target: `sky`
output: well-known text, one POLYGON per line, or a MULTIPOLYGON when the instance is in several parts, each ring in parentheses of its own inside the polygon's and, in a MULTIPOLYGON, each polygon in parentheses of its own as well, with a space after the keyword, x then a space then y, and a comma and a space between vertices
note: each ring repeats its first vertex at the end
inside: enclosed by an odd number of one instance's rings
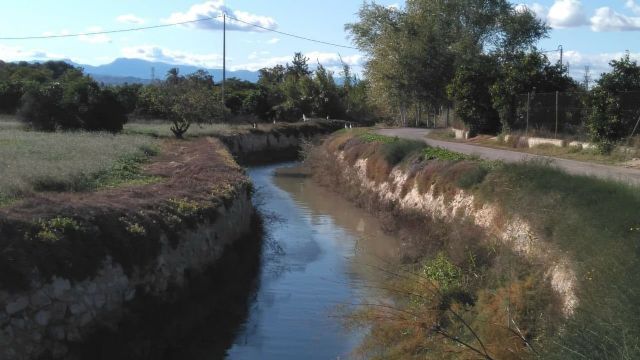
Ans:
MULTIPOLYGON (((346 23, 357 21, 357 12, 362 0, 168 0, 95 0, 90 2, 75 0, 37 0, 19 1, 0 0, 3 10, 0 14, 0 37, 15 37, 68 34, 168 24, 221 15, 223 11, 238 19, 270 29, 342 45, 353 46, 343 28, 346 23)), ((29 60, 68 59, 81 64, 98 65, 108 63, 119 57, 135 58, 219 69, 222 63, 222 34, 220 21, 214 20, 136 32, 41 40, 0 40, 0 59, 6 61, 29 60)), ((577 78, 583 77, 585 66, 590 66, 593 77, 608 69, 607 63, 612 59, 621 57, 628 50, 634 58, 640 58, 640 0, 521 0, 512 2, 520 9, 528 8, 552 28, 549 37, 540 42, 539 47, 546 50, 551 60, 555 62, 559 58, 558 45, 564 46, 564 63, 569 63, 571 74, 577 78)), ((318 62, 337 71, 341 58, 359 72, 366 58, 358 50, 331 46, 294 38, 249 26, 243 23, 230 20, 227 33, 227 67, 232 70, 254 70, 290 61, 294 52, 301 51, 314 63, 318 62)), ((380 5, 402 8, 404 0, 377 0, 380 5)))

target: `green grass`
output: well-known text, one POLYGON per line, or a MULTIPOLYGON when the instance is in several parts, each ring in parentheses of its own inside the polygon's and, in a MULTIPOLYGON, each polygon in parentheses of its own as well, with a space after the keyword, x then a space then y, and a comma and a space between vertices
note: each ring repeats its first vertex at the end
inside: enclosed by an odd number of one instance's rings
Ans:
POLYGON ((550 346, 550 358, 580 358, 574 351, 589 358, 635 359, 640 357, 640 309, 637 302, 640 295, 640 232, 635 231, 640 223, 640 189, 619 183, 581 176, 570 175, 539 162, 517 163, 494 168, 477 191, 486 199, 499 202, 509 212, 528 220, 545 240, 559 247, 574 263, 578 275, 580 304, 575 317, 565 324, 566 328, 557 341, 558 345, 550 346))
POLYGON ((443 148, 437 147, 429 147, 424 150, 423 154, 425 159, 430 160, 438 159, 439 160, 452 161, 456 161, 471 160, 475 159, 474 157, 459 153, 447 150, 443 148))
POLYGON ((373 133, 367 132, 365 133, 361 134, 360 133, 359 138, 368 143, 377 142, 385 144, 388 144, 393 143, 399 141, 399 137, 392 137, 373 133))
MULTIPOLYGON (((159 121, 135 121, 124 125, 124 134, 144 135, 161 138, 171 138, 175 135, 170 131, 171 126, 170 122, 157 120, 159 121)), ((252 129, 251 125, 211 124, 192 124, 185 136, 186 137, 196 137, 207 136, 226 135, 237 132, 252 129)), ((258 128, 265 130, 271 129, 272 125, 268 124, 263 124, 258 128)))
POLYGON ((15 116, 10 115, 0 114, 0 131, 7 130, 16 130, 24 128, 24 125, 18 121, 15 117, 15 116))
POLYGON ((4 205, 35 192, 44 191, 83 191, 129 184, 141 184, 158 180, 141 174, 141 165, 157 152, 158 142, 151 137, 136 135, 114 135, 106 133, 63 132, 51 133, 0 129, 0 204, 4 205))

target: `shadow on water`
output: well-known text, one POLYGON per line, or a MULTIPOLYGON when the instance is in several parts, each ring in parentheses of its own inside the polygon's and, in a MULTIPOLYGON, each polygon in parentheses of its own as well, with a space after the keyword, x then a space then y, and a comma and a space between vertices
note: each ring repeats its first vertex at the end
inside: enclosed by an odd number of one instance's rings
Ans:
POLYGON ((258 286, 258 276, 261 264, 261 247, 264 234, 262 220, 259 215, 254 215, 252 234, 237 241, 225 249, 223 256, 216 264, 198 275, 189 277, 187 286, 180 289, 175 288, 169 291, 169 296, 163 301, 148 297, 137 298, 127 309, 125 318, 114 328, 103 327, 97 330, 88 340, 81 344, 70 344, 70 359, 134 359, 138 360, 177 359, 222 359, 233 342, 240 325, 246 321, 250 304, 258 286))

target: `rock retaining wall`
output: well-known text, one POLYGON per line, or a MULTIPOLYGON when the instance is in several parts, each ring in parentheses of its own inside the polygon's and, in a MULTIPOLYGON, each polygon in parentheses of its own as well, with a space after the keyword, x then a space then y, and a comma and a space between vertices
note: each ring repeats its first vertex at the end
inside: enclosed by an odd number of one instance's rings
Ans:
POLYGON ((220 206, 213 222, 206 221, 180 235, 181 239, 177 247, 171 246, 167 237, 163 235, 161 239, 161 250, 151 271, 138 272, 128 276, 120 265, 107 258, 95 278, 79 282, 73 282, 68 279, 57 277, 46 283, 33 283, 30 290, 12 294, 0 290, 0 359, 6 360, 35 358, 47 353, 54 358, 65 357, 68 342, 78 342, 98 324, 102 326, 110 322, 117 323, 124 306, 135 298, 140 292, 160 296, 171 286, 181 286, 185 281, 186 272, 202 271, 222 256, 224 248, 251 230, 250 224, 253 212, 249 191, 244 190, 228 205, 220 206))

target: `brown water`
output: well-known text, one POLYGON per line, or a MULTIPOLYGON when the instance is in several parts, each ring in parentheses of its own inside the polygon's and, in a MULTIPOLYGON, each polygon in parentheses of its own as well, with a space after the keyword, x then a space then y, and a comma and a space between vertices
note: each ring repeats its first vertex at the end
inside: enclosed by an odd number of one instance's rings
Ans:
POLYGON ((372 265, 379 265, 382 258, 393 257, 398 247, 397 241, 381 232, 376 218, 357 208, 334 193, 315 184, 311 179, 299 176, 295 171, 286 171, 286 175, 275 175, 279 166, 253 167, 248 171, 262 201, 261 210, 267 214, 275 214, 279 221, 271 221, 267 225, 271 240, 266 242, 255 298, 249 308, 249 314, 227 354, 227 359, 346 359, 362 338, 362 333, 346 331, 342 325, 342 319, 336 316, 336 308, 341 305, 355 304, 378 295, 367 286, 369 277, 378 275, 372 265))

